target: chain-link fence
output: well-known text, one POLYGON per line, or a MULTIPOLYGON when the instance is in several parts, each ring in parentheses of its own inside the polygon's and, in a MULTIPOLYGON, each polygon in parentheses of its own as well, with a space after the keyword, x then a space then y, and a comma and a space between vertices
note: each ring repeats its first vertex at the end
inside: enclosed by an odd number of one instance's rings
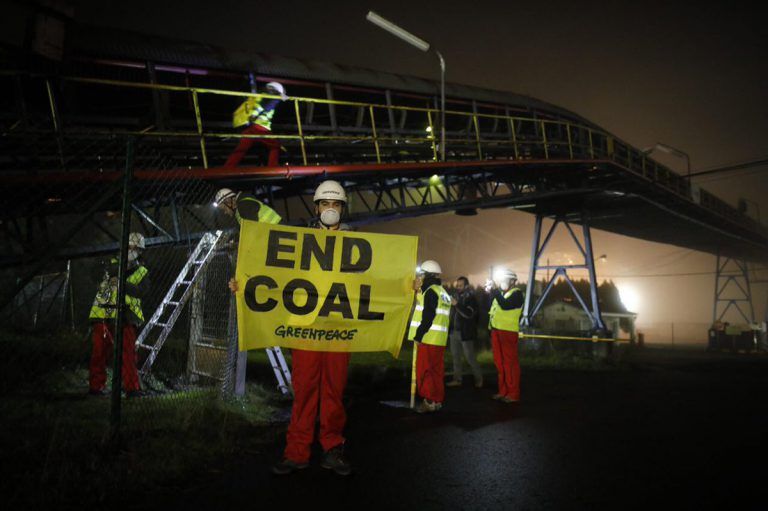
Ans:
MULTIPOLYGON (((113 407, 113 422, 129 419, 134 410, 141 410, 143 420, 175 397, 192 393, 214 397, 232 393, 237 354, 233 299, 226 282, 234 275, 235 221, 218 216, 211 204, 215 188, 200 179, 181 179, 177 172, 166 171, 165 159, 154 144, 143 144, 141 140, 103 140, 113 150, 122 149, 122 162, 114 157, 109 167, 100 167, 92 172, 56 172, 56 182, 46 181, 46 176, 21 175, 10 181, 15 190, 5 198, 4 239, 7 249, 2 265, 4 337, 2 344, 4 365, 16 365, 3 371, 3 394, 33 390, 43 393, 109 395, 116 368, 134 357, 140 388, 130 387, 131 372, 122 371, 123 397, 140 398, 123 410, 113 407), (115 272, 122 257, 128 263, 122 280, 130 282, 138 268, 147 269, 140 285, 128 287, 129 304, 123 311, 125 342, 135 342, 135 353, 129 358, 112 356, 113 346, 119 339, 114 313, 103 322, 94 311, 96 293, 105 283, 114 294, 117 281, 115 272), (135 261, 122 230, 143 236, 145 247, 135 261), (46 378, 69 382, 67 387, 45 385, 46 378), (106 383, 94 382, 94 373, 106 370, 106 383), (135 175, 142 168, 155 172, 150 178, 135 175), (143 287, 138 306, 131 295, 143 287), (106 353, 97 354, 93 344, 99 341, 106 353)), ((71 160, 94 149, 90 143, 70 148, 71 160)), ((82 168, 100 159, 84 158, 77 165, 82 168)))
MULTIPOLYGON (((165 156, 174 149, 161 150, 156 140, 115 136, 87 142, 65 137, 67 168, 11 171, 12 162, 0 170, 5 192, 0 198, 2 229, 0 233, 0 411, 9 425, 0 435, 5 464, 14 462, 1 487, 24 501, 83 501, 129 485, 146 484, 164 480, 166 468, 172 473, 221 456, 227 448, 246 441, 243 429, 267 422, 273 409, 268 402, 277 394, 244 376, 246 357, 238 351, 234 299, 227 283, 234 274, 237 234, 237 222, 211 206, 216 188, 204 179, 188 177, 165 156), (139 297, 140 306, 130 300, 119 315, 135 335, 116 327, 114 319, 93 318, 96 297, 104 284, 115 294, 118 282, 130 282, 140 267, 148 270, 138 286, 125 285, 127 297, 139 297), (128 245, 129 232, 142 234, 145 246, 136 260, 128 245), (138 386, 130 387, 131 372, 123 368, 134 359, 138 386), (121 332, 128 349, 114 351, 121 332), (122 279, 117 279, 121 258, 126 264, 122 279), (186 437, 191 443, 187 451, 181 444, 186 437), (109 158, 93 156, 113 151, 109 158), (25 435, 13 433, 24 427, 25 435)), ((39 143, 56 143, 41 136, 39 143)), ((112 303, 127 304, 116 296, 112 303)))

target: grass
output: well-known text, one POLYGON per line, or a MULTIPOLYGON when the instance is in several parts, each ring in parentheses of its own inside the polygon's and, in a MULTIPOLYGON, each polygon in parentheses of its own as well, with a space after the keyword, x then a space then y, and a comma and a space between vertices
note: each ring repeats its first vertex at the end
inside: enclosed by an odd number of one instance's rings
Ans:
POLYGON ((196 475, 200 467, 208 466, 228 456, 254 448, 260 443, 272 441, 273 435, 264 426, 268 421, 270 407, 265 406, 258 392, 249 392, 246 400, 223 404, 204 391, 168 397, 126 401, 120 434, 122 439, 116 451, 110 441, 110 403, 108 399, 63 397, 59 400, 13 397, 0 400, 0 412, 5 418, 6 427, 0 433, 5 468, 3 478, 4 493, 13 502, 29 504, 47 504, 55 502, 98 502, 124 488, 140 488, 150 491, 196 475))
POLYGON ((83 337, 62 334, 40 337, 4 332, 0 335, 0 414, 3 418, 0 440, 2 475, 0 483, 6 504, 28 507, 64 503, 93 504, 131 488, 149 491, 199 477, 203 467, 212 467, 237 454, 259 449, 261 444, 274 442, 275 434, 270 421, 276 409, 272 404, 276 394, 250 382, 244 399, 222 401, 216 388, 186 386, 187 391, 122 401, 122 418, 118 442, 112 442, 110 422, 110 398, 87 397, 87 367, 89 344, 83 337))

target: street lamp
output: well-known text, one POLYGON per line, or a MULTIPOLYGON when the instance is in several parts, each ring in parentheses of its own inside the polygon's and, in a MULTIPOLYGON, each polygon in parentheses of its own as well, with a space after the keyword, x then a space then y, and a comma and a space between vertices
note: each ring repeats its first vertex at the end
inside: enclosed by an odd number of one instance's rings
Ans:
POLYGON ((658 142, 654 146, 643 149, 642 152, 647 155, 657 149, 665 153, 673 155, 679 157, 685 158, 687 167, 687 179, 690 180, 691 174, 691 170, 690 159, 689 155, 685 152, 681 150, 665 144, 658 142))
MULTIPOLYGON (((431 47, 429 43, 405 30, 402 28, 372 11, 369 11, 365 18, 370 22, 374 24, 422 51, 427 52, 431 47)), ((441 136, 440 149, 441 161, 445 161, 445 63, 444 58, 438 50, 432 48, 439 60, 441 72, 441 122, 441 136)))

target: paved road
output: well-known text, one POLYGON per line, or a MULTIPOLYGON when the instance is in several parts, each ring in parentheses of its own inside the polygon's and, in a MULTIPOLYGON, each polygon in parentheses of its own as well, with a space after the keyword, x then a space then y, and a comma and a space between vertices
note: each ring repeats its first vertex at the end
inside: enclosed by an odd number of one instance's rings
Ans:
POLYGON ((646 509, 653 507, 768 509, 768 494, 764 490, 768 449, 768 410, 765 395, 768 384, 768 357, 673 353, 656 350, 637 358, 629 369, 601 372, 557 371, 524 371, 523 400, 518 406, 491 401, 492 387, 475 390, 466 379, 464 388, 449 390, 443 411, 424 417, 402 408, 383 405, 381 401, 404 399, 408 383, 398 374, 371 385, 349 387, 348 453, 356 473, 344 479, 318 467, 319 451, 309 469, 284 478, 269 475, 268 466, 279 457, 281 446, 271 446, 263 452, 245 455, 218 478, 153 500, 155 508, 269 509, 263 506, 316 507, 321 500, 335 507, 410 509, 646 509))

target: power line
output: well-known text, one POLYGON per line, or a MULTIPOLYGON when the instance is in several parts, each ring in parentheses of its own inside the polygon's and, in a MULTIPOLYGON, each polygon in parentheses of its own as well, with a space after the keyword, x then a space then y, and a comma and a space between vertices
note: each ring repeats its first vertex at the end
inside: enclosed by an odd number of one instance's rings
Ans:
MULTIPOLYGON (((684 272, 676 273, 654 274, 624 275, 598 275, 602 278, 644 278, 667 277, 703 276, 704 275, 715 275, 717 271, 709 271, 707 272, 684 272)), ((725 276, 743 276, 742 272, 732 273, 721 272, 720 275, 725 276)), ((756 282, 751 280, 752 284, 756 282)), ((762 283, 761 281, 756 283, 762 283)))
POLYGON ((735 177, 741 177, 755 175, 759 174, 768 175, 763 169, 759 168, 760 169, 744 169, 740 172, 734 173, 730 173, 726 175, 719 175, 709 176, 703 179, 697 181, 698 184, 702 184, 721 180, 726 179, 732 179, 735 177))
POLYGON ((768 165, 768 158, 763 157, 763 158, 726 166, 717 167, 712 169, 695 172, 690 173, 691 178, 704 175, 709 175, 717 173, 728 172, 736 170, 740 170, 758 166, 768 165))
POLYGON ((713 275, 717 273, 714 271, 709 271, 705 272, 686 272, 674 273, 652 274, 641 274, 631 275, 627 274, 623 275, 609 275, 603 277, 610 278, 642 278, 665 277, 694 276, 709 275, 713 275))

